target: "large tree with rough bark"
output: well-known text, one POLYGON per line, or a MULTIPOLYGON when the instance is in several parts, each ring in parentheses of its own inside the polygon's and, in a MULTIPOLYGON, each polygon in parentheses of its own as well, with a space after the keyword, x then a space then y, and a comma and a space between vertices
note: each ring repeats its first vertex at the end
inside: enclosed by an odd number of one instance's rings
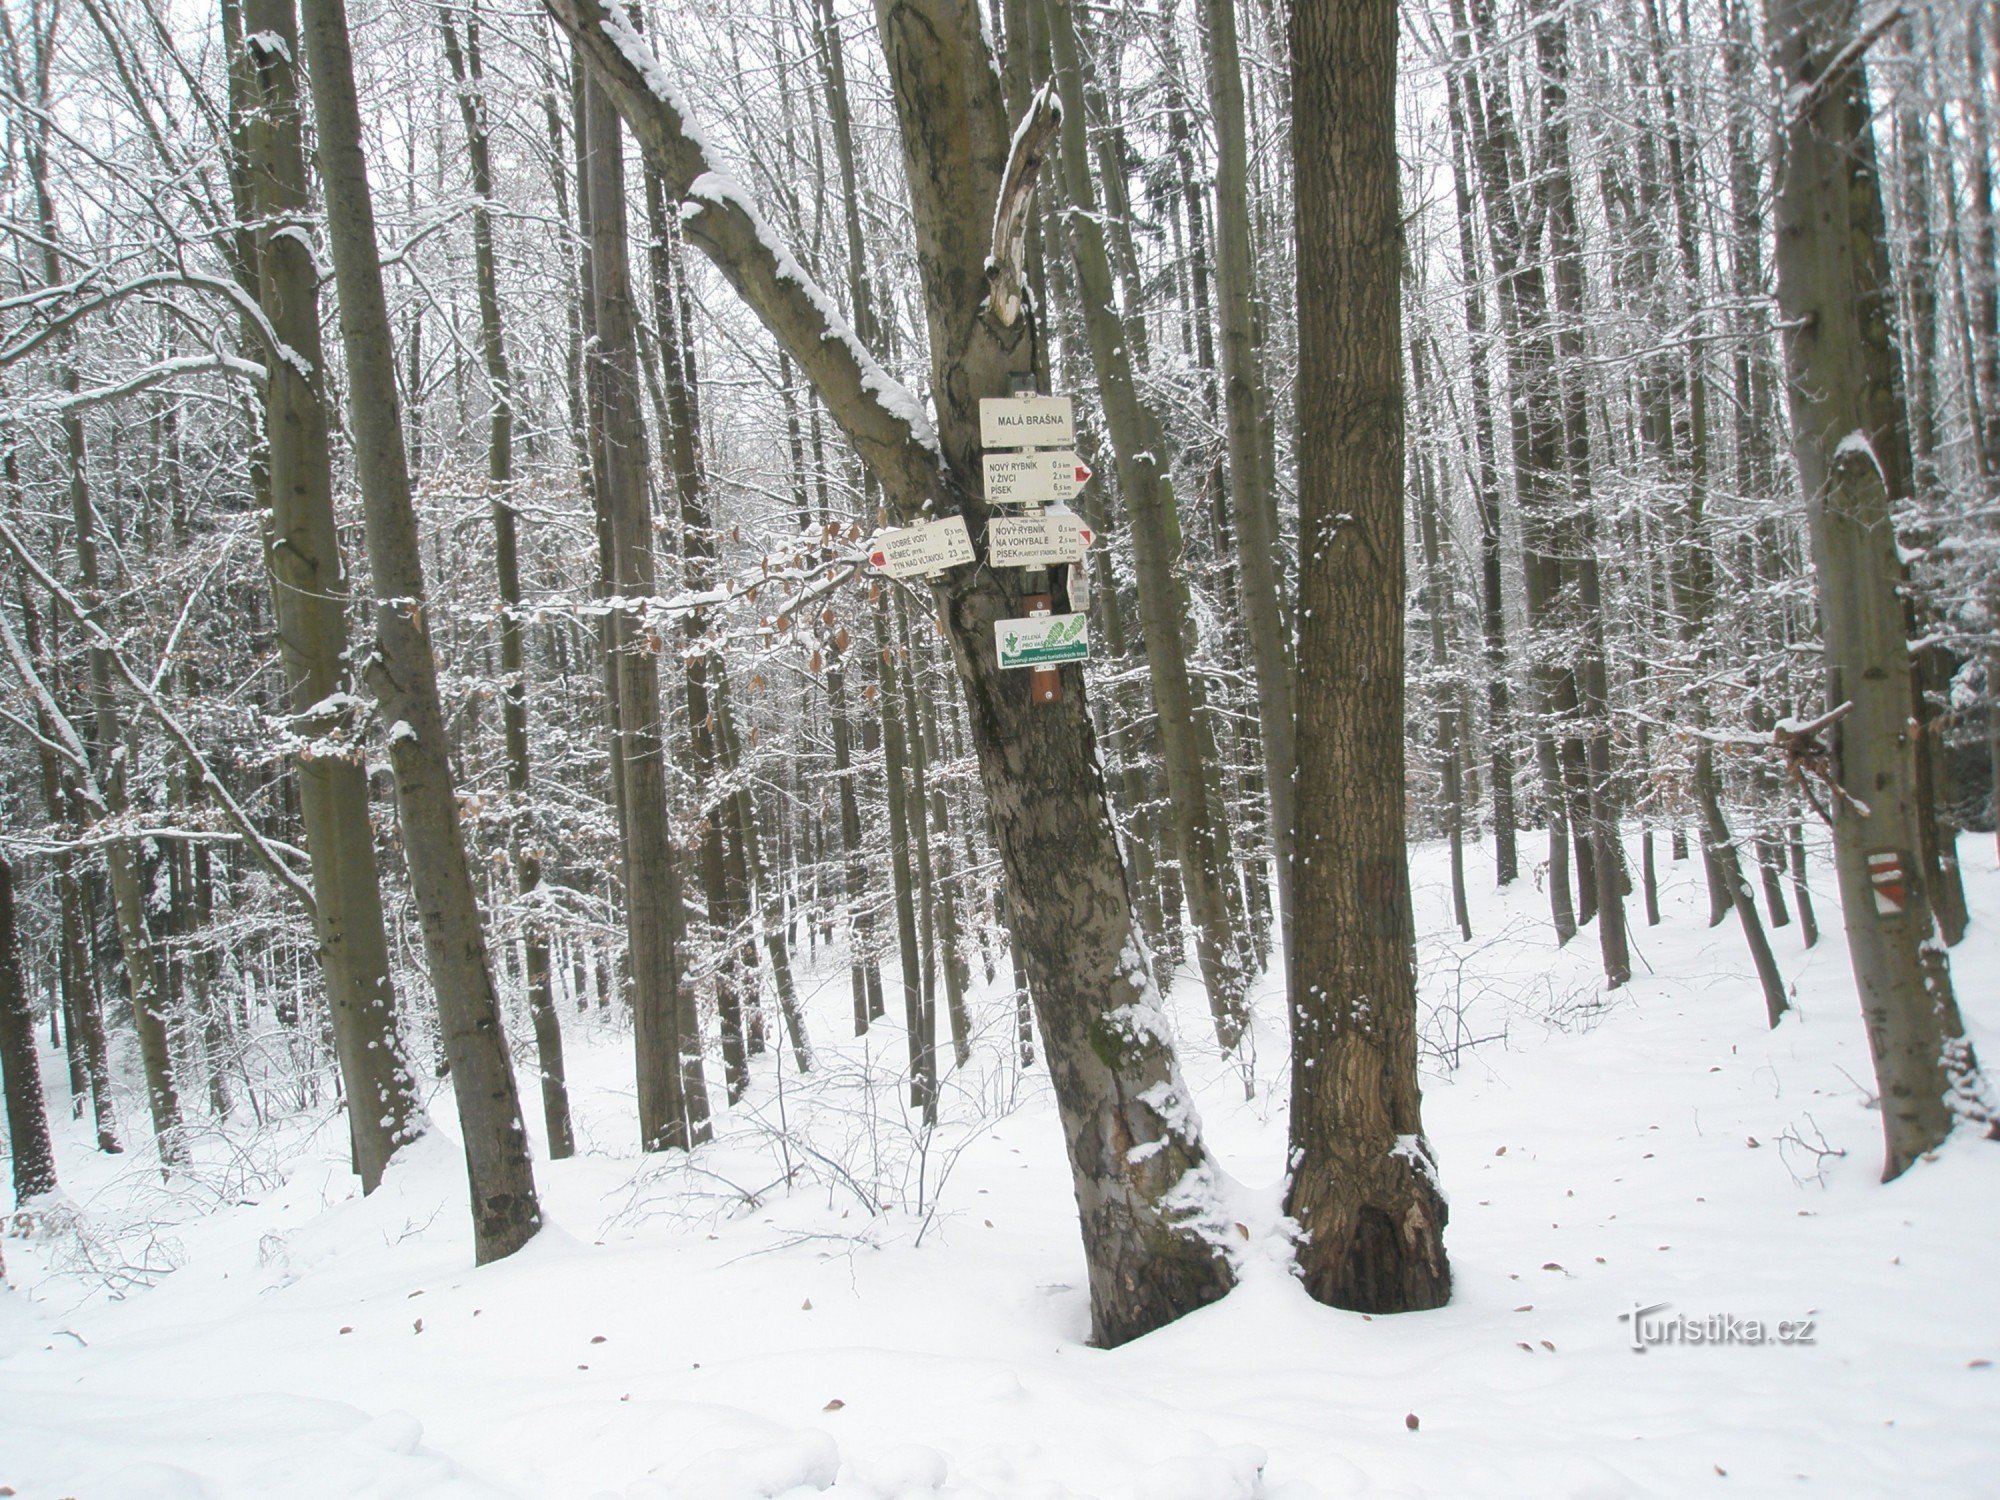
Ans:
POLYGON ((1447 1210, 1421 1120, 1416 1048, 1416 961, 1404 822, 1404 387, 1401 306, 1403 243, 1395 130, 1396 0, 1295 0, 1290 20, 1300 345, 1298 381, 1301 560, 1293 948, 1288 988, 1292 1041, 1290 1214, 1300 1226, 1299 1265, 1308 1290, 1321 1301, 1370 1313, 1432 1308, 1448 1299, 1451 1279, 1442 1241, 1447 1210))

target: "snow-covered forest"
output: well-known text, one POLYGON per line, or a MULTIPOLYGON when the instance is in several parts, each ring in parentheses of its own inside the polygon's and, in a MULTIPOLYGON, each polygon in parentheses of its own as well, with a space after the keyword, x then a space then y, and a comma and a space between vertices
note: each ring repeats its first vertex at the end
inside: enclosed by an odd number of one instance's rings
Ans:
POLYGON ((1991 1494, 2000 1468, 1999 1099, 1980 1062, 2000 1046, 2000 8, 1955 0, 1147 0, 0 0, 0 1068, 16 1211, 0 1236, 0 1495, 1246 1500, 1355 1495, 1991 1494))

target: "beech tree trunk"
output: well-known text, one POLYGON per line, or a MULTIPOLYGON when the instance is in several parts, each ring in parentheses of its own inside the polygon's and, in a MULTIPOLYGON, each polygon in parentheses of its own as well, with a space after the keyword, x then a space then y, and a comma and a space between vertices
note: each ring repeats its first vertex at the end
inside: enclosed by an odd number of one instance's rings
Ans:
POLYGON ((253 290, 272 327, 299 361, 275 360, 263 395, 270 512, 265 551, 294 731, 307 744, 294 763, 318 917, 316 933, 336 1056, 346 1097, 354 1165, 365 1193, 374 1191, 393 1152, 425 1127, 395 1021, 395 1005, 363 756, 345 741, 355 718, 347 620, 349 582, 337 535, 316 265, 306 236, 311 210, 297 76, 298 36, 293 0, 246 0, 241 17, 247 39, 232 74, 243 122, 243 211, 256 225, 253 290))
POLYGON ((1833 834, 1845 929, 1880 1090, 1887 1179, 1897 1176, 1945 1138, 1961 1111, 1991 1122, 1990 1104, 1956 1005, 1946 948, 1938 939, 1924 864, 1908 638, 1891 504, 1898 499, 1877 449, 1893 440, 1894 368, 1885 300, 1890 296, 1879 233, 1883 212, 1869 139, 1871 110, 1860 57, 1841 53, 1858 28, 1856 0, 1768 0, 1769 22, 1788 89, 1785 165, 1776 206, 1778 298, 1783 328, 1793 452, 1807 500, 1830 705, 1853 704, 1835 727, 1835 776, 1847 795, 1836 800, 1833 834))
POLYGON ((364 676, 386 721, 404 848, 456 1099, 469 1175, 476 1262, 483 1264, 510 1254, 532 1237, 542 1224, 520 1104, 461 830, 440 704, 417 530, 395 382, 394 359, 361 134, 344 0, 314 0, 306 7, 303 30, 314 101, 329 240, 340 299, 340 326, 347 360, 350 416, 371 573, 376 637, 364 676))

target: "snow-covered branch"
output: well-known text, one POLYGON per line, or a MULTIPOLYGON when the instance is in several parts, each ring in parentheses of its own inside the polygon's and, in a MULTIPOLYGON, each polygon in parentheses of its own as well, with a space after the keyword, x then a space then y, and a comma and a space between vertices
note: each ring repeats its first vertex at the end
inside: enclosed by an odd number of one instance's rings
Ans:
POLYGON ((840 316, 834 304, 777 238, 740 185, 720 169, 657 58, 620 9, 597 0, 544 0, 549 10, 628 123, 648 162, 683 200, 682 225, 689 240, 703 250, 817 388, 835 419, 882 482, 892 510, 906 521, 925 513, 949 482, 930 421, 916 396, 886 372, 840 316))
POLYGON ((214 771, 193 738, 143 675, 134 670, 113 640, 79 599, 34 556, 7 522, 0 519, 0 541, 70 617, 93 650, 98 650, 135 693, 145 709, 189 760, 227 822, 242 836, 246 847, 272 877, 296 899, 310 917, 317 921, 317 906, 311 886, 288 862, 279 846, 265 836, 214 771))

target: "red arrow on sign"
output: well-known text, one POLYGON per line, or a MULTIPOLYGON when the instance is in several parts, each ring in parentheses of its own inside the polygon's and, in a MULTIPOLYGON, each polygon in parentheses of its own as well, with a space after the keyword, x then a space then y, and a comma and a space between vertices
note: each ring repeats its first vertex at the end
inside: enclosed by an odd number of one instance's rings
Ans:
POLYGON ((1094 540, 1094 531, 1087 526, 1079 528, 1079 532, 1083 545, 1087 548, 1094 540))
POLYGON ((885 552, 878 550, 870 554, 870 564, 878 569, 886 566, 887 558, 885 552))
POLYGON ((1079 485, 1087 483, 1094 473, 1091 469, 1079 462, 1074 467, 1075 482, 1079 485))

